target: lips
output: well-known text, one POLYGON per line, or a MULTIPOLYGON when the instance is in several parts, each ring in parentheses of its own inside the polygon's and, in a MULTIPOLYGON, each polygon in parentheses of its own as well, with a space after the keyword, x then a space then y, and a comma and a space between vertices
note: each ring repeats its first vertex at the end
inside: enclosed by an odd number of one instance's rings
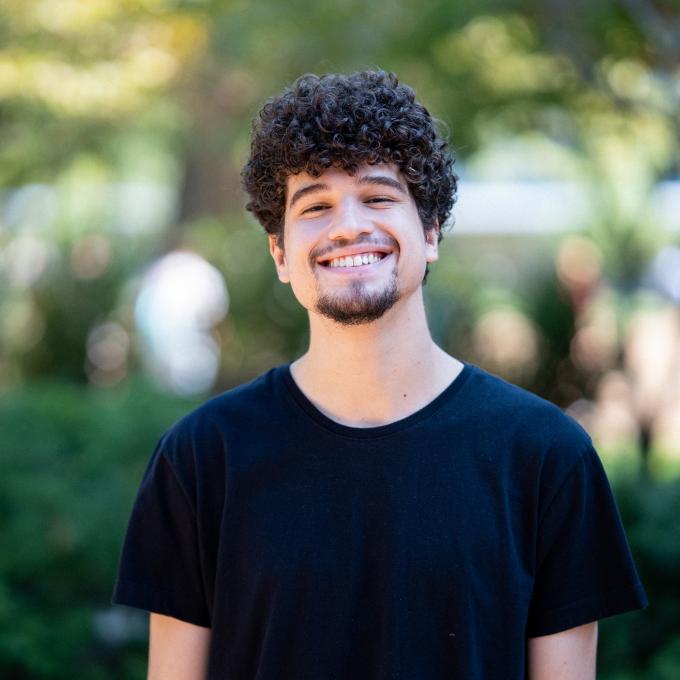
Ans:
POLYGON ((332 268, 339 267, 356 267, 367 264, 372 264, 382 259, 388 255, 372 251, 369 253, 353 256, 342 257, 325 262, 321 265, 332 268))
POLYGON ((378 271, 385 262, 391 259, 392 253, 387 253, 379 260, 372 263, 346 267, 332 267, 328 265, 322 265, 323 272, 324 271, 341 276, 346 276, 354 274, 370 274, 371 272, 378 271))
POLYGON ((383 254, 384 256, 389 255, 392 251, 391 249, 383 246, 375 246, 371 244, 365 244, 342 250, 334 251, 323 256, 316 261, 319 263, 327 266, 330 261, 342 257, 354 256, 360 254, 373 252, 383 254))

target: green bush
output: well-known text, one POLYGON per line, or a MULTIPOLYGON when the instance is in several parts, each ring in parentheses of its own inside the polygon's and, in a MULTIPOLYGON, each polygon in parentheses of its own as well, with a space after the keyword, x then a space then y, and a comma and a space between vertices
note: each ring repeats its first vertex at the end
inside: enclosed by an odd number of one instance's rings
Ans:
POLYGON ((611 476, 616 498, 641 578, 650 603, 647 609, 603 620, 600 625, 599 664, 601 671, 598 676, 605 680, 622 680, 626 678, 646 678, 650 680, 663 680, 680 677, 680 593, 678 577, 680 566, 680 479, 659 481, 629 474, 618 476, 615 472, 611 476))
POLYGON ((3 397, 0 403, 0 429, 2 433, 0 500, 0 677, 47 679, 82 677, 97 679, 144 677, 145 639, 139 634, 123 647, 112 644, 111 634, 106 635, 106 618, 122 539, 134 495, 153 446, 163 430, 193 405, 158 393, 138 380, 116 391, 103 391, 55 383, 36 384, 3 397))

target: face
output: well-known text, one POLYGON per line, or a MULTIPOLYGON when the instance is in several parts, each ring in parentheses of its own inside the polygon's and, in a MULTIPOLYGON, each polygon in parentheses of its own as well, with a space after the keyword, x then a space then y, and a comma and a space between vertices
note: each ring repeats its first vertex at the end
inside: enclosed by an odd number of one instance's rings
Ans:
POLYGON ((274 237, 270 235, 270 249, 280 281, 291 284, 298 301, 310 311, 344 325, 357 325, 373 322, 397 304, 420 289, 427 264, 438 258, 436 228, 425 234, 415 203, 397 166, 392 164, 361 165, 353 176, 338 168, 331 168, 316 178, 305 173, 289 176, 287 182, 283 248, 278 247, 274 237))

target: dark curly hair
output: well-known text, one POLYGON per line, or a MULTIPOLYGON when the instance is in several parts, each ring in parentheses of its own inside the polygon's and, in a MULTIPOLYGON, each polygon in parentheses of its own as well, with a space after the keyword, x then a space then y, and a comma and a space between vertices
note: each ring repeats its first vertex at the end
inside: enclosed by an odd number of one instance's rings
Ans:
POLYGON ((435 123, 426 108, 416 101, 414 91, 399 82, 395 74, 382 71, 364 71, 346 75, 303 75, 278 96, 268 99, 253 124, 250 156, 241 173, 243 186, 250 198, 245 208, 253 213, 268 233, 276 235, 278 244, 282 246, 287 176, 304 171, 315 177, 334 164, 353 174, 359 164, 395 163, 406 178, 425 231, 439 226, 438 243, 442 237, 441 228, 448 218, 457 197, 457 177, 453 168, 455 160, 446 140, 435 130, 435 123))

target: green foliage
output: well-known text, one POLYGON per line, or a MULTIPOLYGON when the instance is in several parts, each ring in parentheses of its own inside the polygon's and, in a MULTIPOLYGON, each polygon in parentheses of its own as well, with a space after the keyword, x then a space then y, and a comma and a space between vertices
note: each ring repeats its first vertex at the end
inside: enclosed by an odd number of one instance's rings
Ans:
POLYGON ((158 393, 141 381, 134 381, 124 390, 104 392, 42 381, 0 400, 0 428, 4 438, 0 455, 0 526, 0 677, 9 678, 55 679, 72 677, 75 668, 79 677, 103 678, 141 677, 145 647, 138 641, 122 655, 96 634, 95 615, 108 608, 121 542, 134 495, 151 451, 162 431, 191 407, 193 402, 175 400, 158 393), (126 668, 138 668, 127 676, 126 668))
MULTIPOLYGON (((171 2, 167 0, 97 1, 10 0, 0 10, 0 185, 9 189, 41 181, 55 189, 55 215, 40 230, 32 218, 0 230, 0 248, 10 247, 25 234, 57 246, 60 255, 27 285, 6 285, 0 267, 0 317, 22 316, 21 330, 0 331, 0 348, 9 358, 0 370, 13 384, 24 378, 60 375, 74 381, 86 381, 84 349, 88 332, 98 323, 114 320, 132 335, 132 323, 117 306, 118 296, 154 254, 187 246, 218 264, 235 294, 231 326, 221 330, 234 341, 232 359, 222 362, 225 381, 301 347, 305 323, 289 292, 274 280, 264 241, 248 233, 238 172, 247 153, 250 120, 264 100, 303 72, 345 71, 374 66, 394 70, 449 129, 462 166, 494 168, 495 149, 517 142, 510 164, 513 178, 585 179, 593 198, 587 227, 605 256, 605 272, 624 287, 636 286, 652 254, 662 242, 647 206, 651 186, 672 169, 678 152, 677 106, 672 87, 680 61, 664 27, 662 9, 640 11, 635 2, 580 3, 577 13, 566 3, 512 2, 508 0, 412 3, 401 0, 386 7, 347 0, 333 5, 301 3, 171 2), (173 208, 143 243, 129 233, 131 214, 111 215, 122 206, 134 208, 135 196, 110 197, 112 184, 142 180, 164 186, 174 198, 173 208), (84 279, 72 262, 87 235, 104 236, 111 245, 111 264, 84 279), (558 159, 549 170, 525 154, 531 144, 558 159), (253 267, 239 266, 233 257, 243 245, 255 259, 239 258, 253 267)), ((561 303, 545 329, 548 348, 562 355, 569 339, 561 303)), ((533 387, 548 395, 554 366, 533 387)), ((443 318, 437 320, 439 337, 459 335, 443 318)), ((547 320, 550 311, 544 303, 539 310, 547 320)))
POLYGON ((660 482, 629 474, 613 475, 615 495, 642 581, 650 603, 647 609, 602 621, 599 648, 600 677, 609 680, 628 677, 664 680, 677 677, 680 670, 680 593, 677 587, 677 575, 680 571, 680 528, 677 519, 680 514, 680 479, 660 482))

